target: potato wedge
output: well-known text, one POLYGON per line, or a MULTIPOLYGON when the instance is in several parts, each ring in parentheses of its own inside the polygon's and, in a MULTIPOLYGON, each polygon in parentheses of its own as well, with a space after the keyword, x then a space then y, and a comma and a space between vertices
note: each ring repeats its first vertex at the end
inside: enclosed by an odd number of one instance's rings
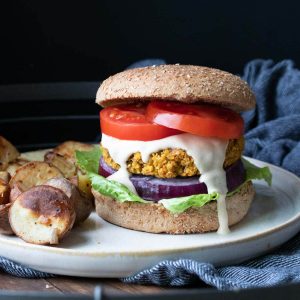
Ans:
POLYGON ((44 162, 29 162, 17 169, 15 175, 11 179, 9 183, 10 187, 13 188, 15 184, 18 184, 18 187, 24 192, 28 190, 34 186, 41 185, 45 182, 51 178, 58 177, 63 177, 62 173, 55 167, 48 164, 44 162))
POLYGON ((48 185, 57 188, 61 190, 70 198, 74 205, 76 216, 75 223, 76 225, 80 223, 81 223, 87 219, 94 208, 93 201, 81 195, 77 187, 68 180, 64 178, 53 178, 44 183, 44 185, 48 185))
POLYGON ((3 183, 5 182, 0 179, 0 205, 6 204, 9 203, 10 195, 10 188, 8 183, 3 183))
POLYGON ((54 147, 53 152, 57 153, 69 159, 74 163, 76 162, 76 158, 75 153, 76 155, 76 150, 83 151, 89 151, 93 150, 94 146, 90 144, 87 144, 75 141, 67 141, 59 145, 55 148, 54 147))
POLYGON ((21 188, 19 183, 17 182, 15 183, 10 187, 9 202, 11 203, 15 201, 18 197, 18 196, 24 192, 26 191, 21 188))
MULTIPOLYGON (((94 149, 94 145, 90 144, 87 144, 75 141, 66 141, 55 148, 54 147, 53 152, 58 154, 62 156, 73 163, 76 167, 76 150, 83 151, 90 151, 94 149)), ((71 180, 74 184, 75 180, 78 183, 74 185, 76 185, 84 197, 90 199, 94 199, 93 194, 92 196, 90 182, 87 175, 83 174, 80 170, 76 168, 77 171, 76 177, 74 176, 68 176, 67 178, 71 180)))
POLYGON ((10 175, 10 176, 14 176, 16 172, 16 170, 25 164, 29 162, 30 161, 23 159, 19 158, 14 161, 9 163, 6 170, 10 175))
MULTIPOLYGON (((88 177, 88 175, 83 173, 79 170, 78 169, 77 176, 77 186, 80 191, 86 198, 90 199, 94 199, 94 197, 91 191, 91 183, 88 177)), ((74 178, 70 180, 74 181, 74 178)))
POLYGON ((76 175, 76 166, 71 160, 60 154, 52 151, 50 151, 45 154, 44 161, 54 166, 59 169, 66 178, 70 178, 76 175))
POLYGON ((8 235, 12 235, 13 233, 13 232, 10 225, 9 220, 8 213, 9 215, 9 209, 11 205, 9 202, 8 204, 2 205, 0 205, 0 234, 8 235))
POLYGON ((9 173, 10 172, 4 171, 0 171, 0 180, 1 180, 5 183, 9 183, 9 181, 11 177, 9 173))
POLYGON ((11 162, 18 158, 20 154, 16 148, 7 140, 2 136, 0 136, 0 171, 6 170, 7 167, 9 162, 11 162))
POLYGON ((4 171, 0 171, 0 205, 1 205, 9 203, 9 197, 10 191, 9 182, 10 176, 8 172, 4 171))
POLYGON ((36 244, 58 244, 61 239, 71 230, 75 220, 75 210, 72 202, 62 190, 46 185, 41 185, 32 188, 23 193, 13 202, 9 211, 9 221, 14 233, 26 242, 36 244))

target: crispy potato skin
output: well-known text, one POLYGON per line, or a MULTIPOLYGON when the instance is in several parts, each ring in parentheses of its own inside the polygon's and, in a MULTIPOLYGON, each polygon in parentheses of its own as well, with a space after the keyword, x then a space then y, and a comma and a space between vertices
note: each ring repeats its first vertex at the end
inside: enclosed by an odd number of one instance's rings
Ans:
POLYGON ((33 161, 26 164, 17 169, 15 175, 11 179, 9 183, 11 188, 13 188, 14 184, 18 184, 20 189, 24 192, 34 186, 42 184, 51 178, 58 177, 63 177, 62 173, 55 167, 48 164, 44 162, 39 162, 33 161))
POLYGON ((60 189, 61 190, 70 198, 74 205, 76 215, 75 224, 76 225, 77 225, 85 221, 89 216, 93 210, 94 208, 93 201, 90 199, 83 196, 79 191, 77 187, 68 180, 64 178, 53 178, 49 180, 44 184, 60 189))
POLYGON ((14 176, 15 174, 17 169, 29 162, 28 160, 17 158, 19 159, 14 160, 14 161, 9 163, 6 170, 10 175, 10 176, 14 176))
POLYGON ((9 221, 8 212, 9 214, 9 209, 11 205, 9 202, 8 204, 0 205, 0 234, 8 235, 12 235, 13 233, 13 232, 10 225, 9 221))
POLYGON ((8 183, 11 177, 9 173, 10 172, 4 171, 0 171, 0 180, 5 183, 8 183))
POLYGON ((8 183, 9 183, 10 178, 10 174, 8 172, 4 171, 0 171, 0 205, 7 204, 9 201, 10 188, 8 183))
POLYGON ((70 231, 75 221, 75 209, 73 203, 65 193, 59 189, 45 185, 41 185, 32 188, 22 194, 13 202, 9 211, 9 219, 13 232, 25 241, 30 243, 39 244, 56 244, 70 231))
POLYGON ((18 158, 20 154, 16 148, 7 140, 2 136, 0 136, 0 171, 6 170, 8 164, 18 158))
MULTIPOLYGON (((200 175, 201 170, 199 171, 195 165, 192 157, 187 154, 185 150, 179 149, 164 149, 164 150, 151 154, 149 161, 145 163, 142 160, 140 152, 137 152, 130 156, 127 162, 127 168, 130 173, 135 174, 140 174, 158 177, 159 178, 173 178, 179 176, 191 176, 200 175)), ((224 168, 228 167, 241 157, 244 147, 244 138, 242 137, 239 139, 230 140, 226 152, 226 157, 224 163, 224 168)), ((108 165, 117 170, 121 167, 110 157, 109 150, 102 147, 103 158, 108 165)))
POLYGON ((41 214, 46 217, 63 217, 69 213, 67 212, 73 208, 73 204, 68 200, 69 198, 59 189, 52 187, 42 185, 32 188, 26 192, 22 193, 16 200, 20 199, 19 200, 23 207, 31 210, 35 213, 40 215, 41 214))
POLYGON ((7 204, 9 201, 10 192, 10 188, 8 184, 7 183, 3 183, 0 179, 0 205, 7 204))
POLYGON ((63 143, 54 148, 53 151, 54 152, 70 160, 74 163, 76 162, 76 150, 81 151, 91 151, 94 147, 93 145, 89 144, 87 144, 75 141, 67 141, 63 143))
POLYGON ((25 190, 22 189, 20 185, 21 184, 15 183, 11 186, 9 197, 9 202, 12 203, 18 198, 18 196, 22 194, 25 190))
POLYGON ((64 176, 65 177, 69 179, 70 178, 76 175, 76 166, 70 158, 68 158, 60 154, 53 151, 50 151, 46 153, 44 157, 44 161, 57 168, 61 171, 64 176))

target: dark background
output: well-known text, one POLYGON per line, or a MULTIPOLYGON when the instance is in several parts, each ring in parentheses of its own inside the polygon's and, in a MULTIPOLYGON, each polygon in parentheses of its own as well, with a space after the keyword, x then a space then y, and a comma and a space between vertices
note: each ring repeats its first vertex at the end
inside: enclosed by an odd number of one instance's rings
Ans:
POLYGON ((113 73, 121 70, 137 60, 154 57, 166 59, 168 63, 198 64, 216 67, 240 74, 245 63, 254 58, 271 58, 276 61, 286 58, 291 58, 300 66, 300 36, 299 31, 300 1, 194 1, 190 0, 158 1, 114 1, 104 0, 68 1, 30 0, 18 1, 0 1, 0 43, 1 47, 0 66, 0 83, 72 81, 99 81, 113 73))
POLYGON ((253 58, 270 58, 277 61, 287 58, 295 60, 296 65, 300 66, 300 36, 299 31, 300 1, 220 1, 164 0, 143 1, 87 0, 83 1, 51 0, 7 0, 0 3, 0 133, 16 145, 20 151, 52 147, 66 140, 71 139, 87 142, 98 142, 100 136, 98 112, 101 108, 94 101, 99 82, 114 73, 122 70, 132 63, 145 58, 163 58, 169 63, 194 64, 215 67, 236 73, 242 74, 245 63, 253 58))

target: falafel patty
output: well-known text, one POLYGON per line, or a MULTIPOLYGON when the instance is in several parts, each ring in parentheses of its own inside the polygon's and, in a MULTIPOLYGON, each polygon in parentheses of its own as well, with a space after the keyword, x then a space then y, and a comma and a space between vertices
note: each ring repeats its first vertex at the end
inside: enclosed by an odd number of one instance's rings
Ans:
MULTIPOLYGON (((153 176, 160 178, 173 178, 179 176, 189 177, 190 176, 200 175, 201 170, 199 171, 194 163, 194 159, 185 152, 187 151, 180 149, 165 149, 151 154, 148 162, 143 162, 141 156, 141 152, 136 152, 129 157, 127 161, 127 168, 130 173, 153 176)), ((224 168, 228 167, 238 160, 241 156, 244 148, 244 138, 242 138, 229 140, 228 146, 227 146, 224 164, 224 168)), ((108 149, 104 148, 101 145, 104 162, 117 171, 121 167, 110 157, 108 149)))

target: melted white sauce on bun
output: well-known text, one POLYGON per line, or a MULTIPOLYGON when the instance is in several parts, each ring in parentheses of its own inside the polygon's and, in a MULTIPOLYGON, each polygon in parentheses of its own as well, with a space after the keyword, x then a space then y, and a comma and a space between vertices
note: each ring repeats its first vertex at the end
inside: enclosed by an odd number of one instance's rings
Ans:
POLYGON ((127 160, 134 152, 140 152, 143 162, 147 162, 151 154, 167 148, 179 148, 185 150, 194 160, 196 166, 201 173, 200 182, 204 182, 207 187, 208 193, 218 192, 220 196, 217 201, 219 226, 218 233, 225 234, 229 232, 228 223, 228 217, 225 200, 227 192, 226 174, 223 168, 228 140, 213 138, 202 137, 186 133, 176 135, 157 140, 147 141, 142 141, 122 140, 103 134, 101 143, 103 147, 108 149, 110 155, 114 161, 120 165, 120 169, 106 179, 117 181, 125 185, 136 194, 135 189, 129 178, 130 174, 127 170, 127 160))

